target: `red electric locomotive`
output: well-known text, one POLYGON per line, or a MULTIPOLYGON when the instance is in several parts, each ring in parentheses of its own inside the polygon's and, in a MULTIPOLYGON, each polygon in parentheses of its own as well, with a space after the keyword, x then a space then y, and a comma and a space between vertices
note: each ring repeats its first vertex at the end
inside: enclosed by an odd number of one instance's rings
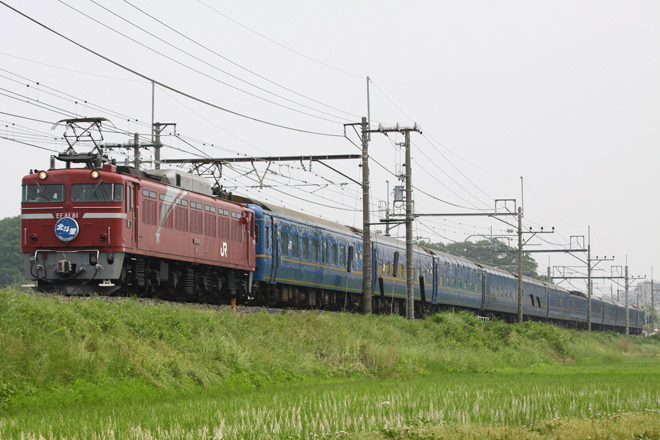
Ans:
POLYGON ((144 172, 108 164, 97 167, 88 162, 88 168, 68 168, 34 172, 23 178, 22 191, 21 239, 26 275, 36 288, 68 294, 110 293, 122 288, 132 293, 221 298, 234 298, 247 295, 255 265, 254 211, 242 205, 215 197, 203 188, 203 179, 175 170, 144 172))

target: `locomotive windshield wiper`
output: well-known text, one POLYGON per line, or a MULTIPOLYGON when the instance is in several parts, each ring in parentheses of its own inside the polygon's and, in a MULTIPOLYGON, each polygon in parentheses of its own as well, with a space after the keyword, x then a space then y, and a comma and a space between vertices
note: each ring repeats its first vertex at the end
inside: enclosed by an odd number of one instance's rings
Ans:
POLYGON ((94 194, 103 182, 103 180, 99 180, 99 182, 93 187, 92 191, 94 194))
MULTIPOLYGON (((101 180, 93 187, 92 192, 95 199, 101 201, 107 201, 108 197, 106 185, 102 185, 103 181, 104 180, 101 180), (100 190, 101 196, 97 196, 96 192, 100 187, 102 189, 100 190)), ((112 187, 112 184, 109 185, 112 187)))
MULTIPOLYGON (((36 179, 34 183, 35 183, 39 190, 40 191, 35 192, 38 198, 39 197, 40 197, 48 201, 50 201, 52 200, 48 197, 47 196, 44 189, 36 179)), ((28 187, 29 189, 29 184, 28 187)))

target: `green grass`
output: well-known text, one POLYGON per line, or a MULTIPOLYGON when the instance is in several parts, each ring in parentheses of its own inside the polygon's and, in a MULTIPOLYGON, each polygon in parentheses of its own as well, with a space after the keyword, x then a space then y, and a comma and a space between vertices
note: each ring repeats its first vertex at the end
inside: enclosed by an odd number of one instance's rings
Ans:
POLYGON ((442 374, 406 379, 365 379, 329 383, 311 382, 249 389, 207 390, 198 395, 148 394, 121 402, 106 400, 68 400, 57 405, 45 404, 31 407, 31 411, 11 411, 0 423, 0 437, 5 438, 73 438, 84 434, 84 438, 155 438, 164 439, 229 438, 233 439, 296 438, 435 438, 444 432, 450 438, 470 438, 469 433, 492 430, 519 434, 512 438, 538 438, 560 432, 568 426, 573 426, 574 438, 586 438, 596 424, 612 425, 633 415, 645 424, 627 429, 643 429, 640 434, 652 429, 651 422, 660 429, 660 372, 657 359, 628 359, 619 365, 587 366, 566 365, 559 368, 538 367, 531 370, 492 374, 474 373, 442 374), (591 421, 590 425, 576 428, 576 421, 591 421))
POLYGON ((660 339, 569 331, 536 322, 511 325, 498 321, 483 322, 468 313, 434 315, 425 321, 411 321, 395 316, 363 316, 340 313, 290 312, 272 315, 263 312, 248 314, 125 299, 110 302, 99 298, 78 299, 33 295, 9 290, 0 292, 0 438, 219 438, 313 438, 326 435, 350 438, 470 438, 470 432, 491 432, 500 438, 532 438, 573 433, 601 426, 636 432, 639 418, 660 427, 657 411, 660 407, 660 339))

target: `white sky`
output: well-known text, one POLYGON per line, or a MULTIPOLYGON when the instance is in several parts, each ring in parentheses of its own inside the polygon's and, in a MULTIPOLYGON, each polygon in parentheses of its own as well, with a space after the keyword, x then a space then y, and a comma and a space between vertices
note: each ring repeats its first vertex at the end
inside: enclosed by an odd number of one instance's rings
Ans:
MULTIPOLYGON (((356 123, 367 113, 366 76, 374 80, 370 87, 372 124, 420 124, 424 134, 411 134, 416 211, 420 213, 492 211, 495 199, 521 199, 521 175, 524 179, 525 228, 555 227, 557 232, 531 239, 529 249, 558 249, 567 246, 570 236, 585 235, 590 224, 593 256, 616 256, 616 261, 600 263, 598 275, 610 274, 610 265, 625 266, 627 254, 631 275, 650 275, 652 265, 660 272, 660 236, 656 224, 660 208, 655 196, 660 140, 660 1, 360 1, 254 1, 250 2, 186 1, 2 1, 32 18, 116 62, 168 86, 237 113, 292 128, 339 136, 312 135, 270 126, 215 109, 156 86, 155 121, 176 123, 179 137, 165 136, 163 158, 184 158, 200 152, 213 157, 360 153, 343 135, 343 123, 356 123)), ((106 132, 107 143, 130 142, 135 131, 148 143, 152 104, 151 83, 74 45, 0 4, 0 123, 0 144, 3 153, 2 178, 8 188, 0 218, 20 214, 20 178, 32 168, 48 168, 50 153, 17 141, 63 152, 62 128, 51 129, 53 122, 78 115, 107 117, 117 128, 106 132)), ((272 165, 264 184, 275 186, 258 192, 251 166, 224 167, 223 184, 239 193, 361 227, 361 191, 353 182, 321 165, 290 163, 272 165)), ((403 154, 395 145, 403 136, 374 134, 370 145, 373 212, 397 182, 403 154)), ((424 218, 416 224, 416 236, 434 241, 462 241, 475 234, 503 234, 508 226, 490 218, 424 218)), ((582 265, 576 258, 556 254, 536 254, 542 274, 551 266, 582 265)), ((359 181, 358 161, 328 163, 359 181)), ((610 283, 597 281, 594 292, 610 293, 610 283)), ((349 138, 358 145, 357 135, 349 128, 349 138)), ((584 288, 584 282, 573 281, 575 287, 584 288)))

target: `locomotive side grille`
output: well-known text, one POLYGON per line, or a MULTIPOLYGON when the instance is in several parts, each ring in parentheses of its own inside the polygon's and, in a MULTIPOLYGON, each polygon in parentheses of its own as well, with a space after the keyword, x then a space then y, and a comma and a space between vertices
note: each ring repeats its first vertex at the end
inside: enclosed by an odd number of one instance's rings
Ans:
POLYGON ((146 283, 146 271, 145 262, 143 258, 138 258, 137 262, 136 263, 136 278, 139 286, 144 286, 146 283))
POLYGON ((183 285, 184 290, 187 295, 193 295, 194 293, 194 270, 191 266, 187 267, 183 285))

